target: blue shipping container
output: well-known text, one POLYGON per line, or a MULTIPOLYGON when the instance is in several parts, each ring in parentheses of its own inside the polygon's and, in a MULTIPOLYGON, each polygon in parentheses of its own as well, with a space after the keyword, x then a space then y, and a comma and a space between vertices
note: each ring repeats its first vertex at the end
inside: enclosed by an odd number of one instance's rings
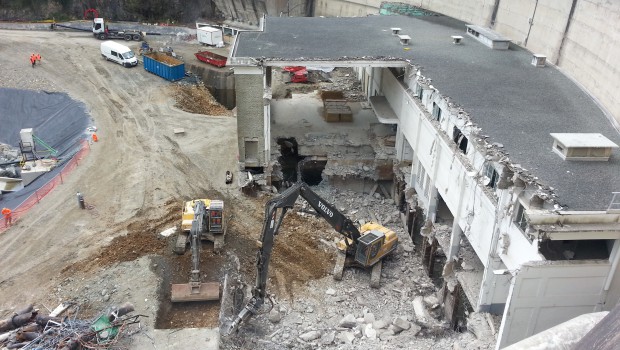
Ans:
POLYGON ((182 79, 185 75, 185 67, 183 62, 179 60, 158 52, 145 54, 143 64, 146 71, 157 75, 167 80, 172 81, 182 79), (161 62, 165 60, 167 62, 173 62, 176 64, 170 64, 161 62))

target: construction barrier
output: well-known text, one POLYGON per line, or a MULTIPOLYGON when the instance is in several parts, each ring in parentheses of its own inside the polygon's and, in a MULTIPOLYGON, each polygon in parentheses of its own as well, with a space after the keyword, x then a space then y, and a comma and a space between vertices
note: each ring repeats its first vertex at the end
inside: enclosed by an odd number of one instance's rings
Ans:
MULTIPOLYGON (((90 152, 90 143, 86 140, 81 140, 81 144, 80 148, 70 160, 65 163, 59 173, 29 196, 20 204, 16 208, 12 208, 12 219, 13 225, 33 207, 37 204, 57 186, 64 183, 64 179, 78 166, 80 161, 90 152)), ((7 228, 4 223, 4 218, 1 218, 0 225, 0 233, 3 233, 7 228)))

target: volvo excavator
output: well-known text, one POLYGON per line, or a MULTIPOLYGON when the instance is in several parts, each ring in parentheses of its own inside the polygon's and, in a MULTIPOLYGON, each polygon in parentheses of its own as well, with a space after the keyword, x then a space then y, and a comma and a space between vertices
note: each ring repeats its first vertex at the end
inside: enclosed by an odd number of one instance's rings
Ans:
POLYGON ((229 324, 225 324, 222 329, 224 335, 229 335, 236 331, 240 325, 259 312, 264 303, 267 296, 266 290, 268 278, 268 269, 275 237, 287 211, 293 208, 297 198, 300 196, 306 200, 322 218, 326 220, 336 231, 345 237, 338 245, 343 250, 339 255, 334 272, 334 279, 342 279, 342 271, 345 265, 350 265, 373 269, 371 276, 371 286, 378 287, 381 273, 382 259, 397 247, 398 239, 394 232, 376 223, 368 223, 358 229, 352 221, 318 195, 305 182, 299 181, 298 182, 267 202, 265 210, 265 219, 260 240, 260 248, 257 255, 257 272, 256 281, 250 300, 229 324))
MULTIPOLYGON (((221 201, 216 201, 215 208, 207 209, 207 203, 213 205, 213 201, 198 199, 198 200, 187 202, 186 206, 183 210, 183 222, 181 226, 184 232, 189 224, 189 238, 192 254, 192 266, 190 274, 189 283, 177 284, 172 284, 170 289, 170 298, 173 303, 191 301, 220 300, 220 286, 219 282, 212 282, 202 283, 200 277, 200 249, 202 236, 209 233, 216 231, 220 233, 223 241, 222 224, 222 208, 221 201), (192 205, 191 210, 191 220, 187 220, 186 214, 189 210, 187 205, 192 205)), ((182 245, 182 254, 185 250, 185 246, 188 239, 184 233, 180 233, 177 242, 176 253, 182 245)))
POLYGON ((215 252, 219 253, 223 247, 227 229, 226 225, 227 221, 224 215, 224 203, 222 200, 202 199, 198 199, 185 202, 182 213, 181 231, 178 235, 174 250, 175 254, 184 254, 188 243, 190 243, 190 230, 193 226, 193 221, 200 218, 199 233, 199 239, 213 242, 215 252))

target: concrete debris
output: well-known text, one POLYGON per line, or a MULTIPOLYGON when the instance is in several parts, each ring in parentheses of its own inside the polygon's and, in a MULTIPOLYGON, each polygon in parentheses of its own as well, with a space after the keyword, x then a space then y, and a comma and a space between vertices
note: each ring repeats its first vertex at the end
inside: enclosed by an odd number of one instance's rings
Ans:
POLYGON ((427 297, 426 295, 423 299, 426 304, 427 305, 433 309, 438 307, 439 305, 439 299, 434 295, 428 295, 427 297))
POLYGON ((268 319, 269 321, 273 323, 278 323, 281 321, 282 317, 281 313, 277 310, 274 308, 269 312, 268 319))
POLYGON ((364 323, 371 324, 375 321, 375 315, 372 313, 365 313, 364 316, 364 323))
POLYGON ((372 324, 368 324, 364 326, 363 331, 364 336, 370 339, 376 339, 377 337, 377 331, 374 329, 373 328, 372 324))
POLYGON ((398 333, 404 330, 408 330, 411 326, 411 323, 407 320, 402 317, 398 317, 394 319, 393 324, 398 333))
POLYGON ((357 321, 353 314, 348 314, 342 319, 341 319, 339 323, 338 322, 339 327, 348 328, 353 328, 357 325, 357 321))
POLYGON ((431 317, 426 308, 424 304, 424 298, 421 296, 416 296, 413 301, 413 305, 416 318, 418 322, 426 323, 431 321, 431 317))
POLYGON ((300 335, 299 337, 303 340, 306 341, 312 341, 320 338, 321 337, 321 333, 319 331, 313 330, 300 335))
POLYGON ((332 332, 328 332, 322 335, 320 339, 320 343, 324 345, 329 345, 333 343, 335 339, 336 335, 336 332, 334 331, 330 331, 332 332))
POLYGON ((355 338, 355 336, 353 332, 345 331, 346 332, 341 332, 338 334, 338 338, 344 343, 347 344, 353 344, 353 342, 355 338))
MULTIPOLYGON (((399 220, 397 224, 388 225, 399 235, 401 245, 383 262, 382 279, 383 283, 380 289, 371 289, 368 284, 368 273, 360 269, 346 269, 343 281, 336 282, 329 276, 309 282, 309 291, 304 299, 291 302, 281 299, 277 305, 287 304, 289 311, 280 323, 284 330, 270 339, 270 345, 259 344, 260 349, 277 350, 284 348, 335 348, 367 350, 382 348, 389 349, 421 348, 451 349, 456 339, 462 337, 461 333, 452 333, 446 322, 435 321, 441 317, 440 301, 437 297, 437 288, 425 272, 415 248, 399 220), (313 330, 321 333, 320 339, 304 340, 314 335, 313 330), (412 247, 410 253, 404 250, 402 245, 412 247), (306 312, 311 308, 313 312, 306 312)), ((342 190, 322 183, 312 188, 327 201, 338 204, 338 208, 351 215, 350 219, 370 221, 370 212, 374 212, 382 221, 386 216, 393 217, 394 207, 384 199, 379 200, 367 195, 361 196, 349 190, 342 190)), ((341 239, 339 233, 323 230, 320 237, 330 244, 341 239)), ((273 333, 277 327, 271 322, 264 322, 270 329, 265 334, 273 333)), ((322 223, 322 219, 307 215, 304 219, 322 223)), ((293 213, 304 207, 302 200, 293 207, 293 213)), ((333 246, 319 244, 323 248, 333 250, 333 246)))
POLYGON ((377 320, 372 323, 374 329, 378 330, 385 329, 389 326, 389 323, 383 320, 377 320))
POLYGON ((493 337, 493 332, 490 327, 484 314, 483 313, 473 312, 468 316, 467 323, 467 330, 471 332, 475 335, 477 339, 489 339, 493 337))

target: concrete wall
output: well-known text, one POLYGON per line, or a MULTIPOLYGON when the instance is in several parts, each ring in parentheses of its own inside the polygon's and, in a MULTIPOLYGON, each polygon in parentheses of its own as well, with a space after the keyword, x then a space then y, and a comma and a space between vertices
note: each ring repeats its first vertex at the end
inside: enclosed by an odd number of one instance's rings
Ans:
POLYGON ((213 0, 218 11, 226 20, 242 22, 253 25, 258 25, 260 19, 263 15, 272 16, 287 16, 298 17, 312 15, 312 0, 213 0))
POLYGON ((245 146, 246 140, 258 140, 258 164, 248 164, 248 166, 266 166, 265 151, 265 137, 263 87, 263 70, 259 67, 236 67, 235 71, 237 111, 237 126, 240 168, 246 165, 244 162, 246 153, 245 146))
POLYGON ((201 77, 201 80, 208 89, 209 89, 216 100, 227 108, 232 109, 236 106, 235 99, 235 87, 234 74, 229 70, 212 69, 206 65, 201 63, 199 64, 186 63, 186 69, 201 77))
MULTIPOLYGON (((620 41, 620 1, 598 0, 473 0, 469 1, 453 0, 401 0, 400 2, 420 7, 474 24, 491 27, 496 31, 532 52, 546 55, 549 62, 555 64, 592 94, 611 115, 616 125, 620 125, 620 98, 617 92, 620 88, 620 46, 616 44, 620 41)), ((320 0, 316 2, 315 16, 363 16, 367 14, 378 14, 381 1, 369 0, 320 0)))

